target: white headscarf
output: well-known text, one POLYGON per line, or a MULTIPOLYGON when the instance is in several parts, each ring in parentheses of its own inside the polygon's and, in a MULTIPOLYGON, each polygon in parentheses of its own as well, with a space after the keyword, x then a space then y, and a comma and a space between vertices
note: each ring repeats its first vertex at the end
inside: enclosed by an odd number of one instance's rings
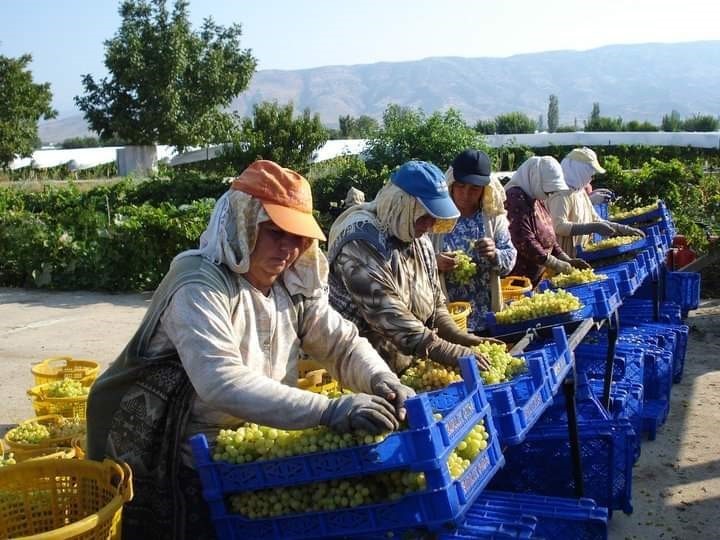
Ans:
MULTIPOLYGON (((256 243, 259 225, 270 220, 259 199, 241 191, 231 189, 218 199, 212 213, 209 224, 201 236, 199 248, 186 251, 179 254, 176 259, 191 255, 200 255, 214 264, 222 264, 238 275, 249 272, 250 258, 256 243)), ((300 293, 307 297, 314 297, 327 288, 328 263, 318 244, 318 240, 313 240, 312 244, 301 254, 292 266, 284 271, 281 278, 291 295, 300 293)))
POLYGON ((546 200, 549 192, 565 191, 570 189, 564 180, 562 168, 555 158, 549 156, 533 156, 520 165, 504 188, 506 192, 513 187, 519 187, 529 196, 537 200, 546 200))
POLYGON ((566 156, 561 162, 561 165, 565 180, 569 187, 574 190, 577 191, 583 188, 592 181, 592 178, 596 171, 591 164, 579 161, 566 156))
POLYGON ((415 221, 428 213, 422 205, 417 202, 416 198, 389 181, 378 193, 373 201, 354 206, 345 211, 337 218, 330 231, 328 239, 329 250, 332 250, 332 246, 342 231, 356 223, 364 221, 370 221, 382 232, 387 233, 407 243, 411 242, 415 237, 415 221))
MULTIPOLYGON (((497 178, 491 177, 490 183, 484 187, 482 198, 482 209, 483 213, 490 217, 506 214, 504 203, 506 199, 505 191, 502 185, 497 178)), ((452 186, 456 181, 453 172, 453 168, 451 165, 445 173, 445 179, 451 194, 452 192, 452 186)))

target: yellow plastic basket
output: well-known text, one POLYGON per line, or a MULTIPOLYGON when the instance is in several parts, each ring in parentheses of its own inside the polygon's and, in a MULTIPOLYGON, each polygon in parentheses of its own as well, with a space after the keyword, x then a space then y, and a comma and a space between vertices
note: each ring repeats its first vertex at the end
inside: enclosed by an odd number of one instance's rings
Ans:
POLYGON ((338 382, 331 378, 330 374, 324 369, 318 369, 306 373, 304 377, 298 379, 298 388, 317 393, 324 393, 340 391, 340 386, 338 382))
POLYGON ((121 520, 123 504, 132 499, 132 475, 128 465, 107 460, 101 463, 88 460, 41 460, 26 462, 0 469, 0 538, 31 538, 35 540, 102 540, 119 539, 121 534, 121 520))
MULTIPOLYGON (((63 437, 52 437, 39 442, 38 444, 30 444, 22 443, 11 440, 14 432, 18 428, 12 428, 5 435, 2 442, 7 449, 15 454, 16 460, 21 461, 39 455, 45 449, 54 449, 58 447, 71 447, 73 439, 79 436, 76 434, 70 435, 63 437)), ((59 424, 64 418, 59 415, 46 415, 26 420, 24 420, 20 425, 29 423, 33 421, 48 427, 59 424)))
POLYGON ((317 362, 308 358, 298 360, 298 377, 301 378, 305 377, 307 373, 318 370, 323 369, 323 366, 317 362))
POLYGON ((92 360, 74 359, 68 356, 46 358, 36 365, 32 366, 31 371, 34 377, 35 385, 40 385, 68 378, 83 381, 83 383, 91 384, 97 376, 99 372, 99 366, 98 362, 92 360))
POLYGON ((450 302, 447 306, 449 313, 456 324, 461 330, 467 330, 467 321, 472 309, 469 302, 457 301, 459 302, 450 302))
POLYGON ((505 302, 515 300, 520 298, 527 292, 532 291, 532 283, 529 278, 522 276, 508 276, 501 279, 501 286, 503 298, 505 302))
MULTIPOLYGON (((36 415, 39 416, 53 414, 58 414, 67 418, 78 418, 85 419, 86 415, 87 395, 72 397, 51 397, 46 394, 47 388, 50 383, 36 386, 26 391, 32 400, 32 404, 36 415)), ((84 378, 81 382, 83 386, 88 387, 93 383, 84 378)))

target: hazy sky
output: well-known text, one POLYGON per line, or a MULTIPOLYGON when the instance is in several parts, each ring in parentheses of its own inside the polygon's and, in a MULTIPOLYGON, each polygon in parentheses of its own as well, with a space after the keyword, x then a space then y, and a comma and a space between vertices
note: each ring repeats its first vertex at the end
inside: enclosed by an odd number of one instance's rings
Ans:
MULTIPOLYGON (((317 0, 190 0, 190 10, 193 26, 197 29, 203 18, 211 16, 220 24, 240 23, 243 28, 242 47, 251 49, 258 60, 258 69, 296 69, 330 65, 413 60, 436 56, 501 57, 518 54, 563 49, 584 50, 611 44, 720 40, 720 0, 607 0, 593 3, 574 0, 317 0)), ((14 57, 27 52, 33 55, 32 71, 36 82, 51 82, 55 106, 63 116, 74 111, 73 96, 82 93, 81 74, 90 73, 96 78, 105 75, 103 41, 115 35, 120 23, 117 0, 0 0, 0 54, 14 57)))

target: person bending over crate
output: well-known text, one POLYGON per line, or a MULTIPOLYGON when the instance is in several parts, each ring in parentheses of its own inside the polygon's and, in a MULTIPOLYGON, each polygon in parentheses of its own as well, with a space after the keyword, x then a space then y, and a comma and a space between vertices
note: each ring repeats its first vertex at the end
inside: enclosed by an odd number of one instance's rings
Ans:
POLYGON ((576 246, 586 244, 590 238, 590 234, 594 233, 604 236, 646 236, 641 230, 622 224, 604 220, 598 215, 585 188, 591 183, 595 174, 604 174, 605 170, 599 164, 596 153, 588 147, 574 148, 561 162, 564 179, 570 189, 566 191, 558 191, 548 198, 547 206, 552 218, 554 230, 561 248, 573 257, 576 253, 576 246))
POLYGON ((555 193, 568 190, 560 164, 550 156, 533 156, 521 164, 505 187, 506 195, 505 207, 508 213, 512 242, 518 253, 516 265, 511 272, 512 275, 525 276, 531 280, 533 287, 537 285, 546 269, 553 273, 568 273, 574 268, 584 269, 590 267, 585 261, 572 257, 565 252, 558 243, 553 228, 552 219, 545 205, 545 201, 555 193))
POLYGON ((155 293, 140 328, 122 353, 92 386, 88 402, 88 456, 97 460, 107 457, 128 462, 134 471, 135 499, 125 508, 123 527, 126 538, 205 538, 214 536, 197 473, 193 470, 188 438, 202 431, 212 439, 221 428, 236 428, 244 421, 285 429, 301 429, 324 424, 340 432, 361 429, 374 434, 396 429, 405 416, 404 401, 415 392, 401 384, 366 339, 359 337, 356 327, 330 307, 326 290, 327 262, 317 243, 325 237, 312 215, 312 200, 309 182, 298 173, 262 159, 250 165, 217 202, 199 248, 178 254, 155 293), (333 399, 291 387, 297 382, 297 359, 302 348, 344 385, 358 392, 333 399))
POLYGON ((515 264, 517 252, 511 241, 506 214, 504 207, 505 193, 499 181, 491 178, 490 158, 483 151, 468 149, 457 155, 445 175, 450 194, 461 214, 452 232, 432 235, 440 277, 449 301, 469 301, 472 308, 468 322, 468 329, 476 334, 485 330, 485 318, 488 311, 501 311, 503 302, 500 277, 508 275, 515 264), (457 275, 458 251, 468 254, 476 265, 475 272, 467 276, 457 275))
POLYGON ((459 329, 448 312, 440 282, 432 243, 426 233, 444 228, 451 229, 460 213, 450 197, 442 172, 435 165, 420 161, 409 161, 393 173, 390 181, 378 193, 373 201, 352 207, 339 216, 331 228, 329 237, 328 256, 330 263, 330 302, 342 315, 356 324, 362 336, 366 336, 395 373, 401 373, 417 358, 429 358, 443 364, 455 366, 461 356, 476 356, 481 370, 490 367, 487 359, 468 348, 486 340, 459 329))

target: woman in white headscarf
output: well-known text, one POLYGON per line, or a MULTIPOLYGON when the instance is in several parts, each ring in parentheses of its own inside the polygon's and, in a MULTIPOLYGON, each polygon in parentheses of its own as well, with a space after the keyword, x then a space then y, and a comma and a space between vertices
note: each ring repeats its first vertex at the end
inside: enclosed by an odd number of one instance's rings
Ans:
POLYGON ((558 244, 553 228, 552 219, 544 203, 551 196, 557 192, 567 191, 569 188, 564 179, 561 165, 551 156, 534 156, 525 161, 517 170, 505 187, 506 196, 505 207, 508 213, 512 242, 518 253, 517 262, 510 274, 529 277, 534 287, 538 283, 546 269, 553 273, 568 273, 574 268, 589 268, 588 264, 584 261, 570 257, 558 244))
POLYGON ((434 165, 419 161, 409 161, 392 174, 391 181, 382 188, 373 201, 352 207, 339 216, 330 231, 328 253, 330 264, 330 302, 341 314, 356 324, 361 334, 366 337, 396 373, 404 371, 414 359, 426 357, 447 365, 457 365, 458 358, 475 354, 482 369, 488 368, 488 360, 468 348, 480 343, 482 339, 459 329, 448 312, 440 283, 433 246, 426 233, 446 225, 451 228, 459 213, 449 194, 442 172, 434 165))
POLYGON ((554 193, 549 199, 547 205, 553 220, 554 229, 561 247, 565 252, 574 256, 576 252, 576 246, 586 244, 590 239, 590 234, 596 233, 602 236, 634 235, 645 236, 643 232, 638 229, 621 224, 604 220, 596 212, 586 189, 591 182, 595 174, 604 174, 605 170, 599 164, 596 153, 588 147, 575 148, 562 160, 561 165, 565 180, 571 190, 554 193))
POLYGON ((236 428, 245 421, 286 429, 300 429, 324 424, 340 432, 359 429, 374 433, 395 429, 404 415, 404 400, 415 392, 403 386, 365 339, 360 338, 355 327, 330 308, 326 290, 327 262, 317 243, 325 237, 313 217, 310 185, 300 174, 263 159, 250 165, 217 202, 208 227, 201 237, 199 248, 178 254, 156 292, 141 326, 121 355, 94 383, 88 401, 88 454, 93 460, 108 457, 125 461, 134 469, 135 499, 124 509, 123 528, 128 538, 205 538, 213 536, 206 503, 199 497, 201 491, 187 439, 196 433, 204 433, 212 440, 221 428, 236 428), (301 350, 326 367, 333 376, 358 393, 334 399, 294 388, 298 379, 297 360, 301 350))

